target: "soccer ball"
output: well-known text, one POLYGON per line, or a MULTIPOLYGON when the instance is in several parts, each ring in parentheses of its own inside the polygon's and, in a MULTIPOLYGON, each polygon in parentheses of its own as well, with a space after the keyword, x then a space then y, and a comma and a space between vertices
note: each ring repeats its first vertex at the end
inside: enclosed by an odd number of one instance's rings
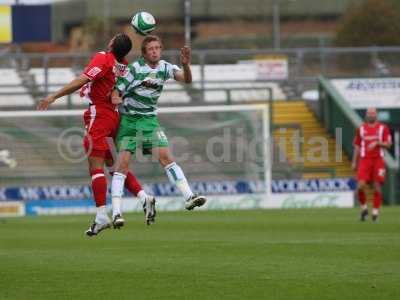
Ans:
POLYGON ((154 30, 156 26, 156 22, 154 17, 149 13, 147 12, 137 12, 133 17, 131 23, 132 27, 136 30, 136 32, 144 36, 150 33, 154 30))

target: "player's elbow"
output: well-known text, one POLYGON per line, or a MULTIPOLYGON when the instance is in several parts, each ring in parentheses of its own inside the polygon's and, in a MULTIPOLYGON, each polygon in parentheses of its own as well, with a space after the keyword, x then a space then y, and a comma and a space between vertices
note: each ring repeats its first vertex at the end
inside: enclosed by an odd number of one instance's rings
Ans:
POLYGON ((86 75, 83 74, 73 80, 73 82, 77 85, 81 87, 91 81, 86 75))

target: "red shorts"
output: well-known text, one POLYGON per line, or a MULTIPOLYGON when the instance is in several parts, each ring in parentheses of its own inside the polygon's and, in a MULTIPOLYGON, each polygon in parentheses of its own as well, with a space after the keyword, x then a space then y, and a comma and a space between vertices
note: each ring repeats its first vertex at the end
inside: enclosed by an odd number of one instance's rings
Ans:
POLYGON ((375 158, 360 158, 357 173, 357 180, 360 181, 364 181, 368 183, 375 182, 377 182, 383 184, 385 179, 385 172, 386 174, 385 163, 383 159, 384 158, 379 157, 375 158))
POLYGON ((114 144, 114 140, 119 126, 119 113, 108 108, 104 108, 93 105, 91 105, 87 111, 86 110, 83 117, 86 131, 86 135, 84 136, 83 143, 87 155, 91 157, 101 157, 107 159, 112 158, 109 143, 114 144))

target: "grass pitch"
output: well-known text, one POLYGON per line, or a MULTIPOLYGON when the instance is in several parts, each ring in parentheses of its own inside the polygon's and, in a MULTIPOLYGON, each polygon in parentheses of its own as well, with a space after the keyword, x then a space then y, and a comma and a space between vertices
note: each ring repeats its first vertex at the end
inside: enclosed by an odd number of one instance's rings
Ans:
POLYGON ((110 230, 101 233, 98 237, 88 238, 83 235, 92 216, 72 216, 32 217, 0 220, 0 299, 223 299, 400 299, 400 207, 384 208, 379 224, 359 223, 357 209, 321 209, 193 212, 159 213, 156 225, 147 228, 141 214, 126 214, 127 226, 120 231, 110 230))

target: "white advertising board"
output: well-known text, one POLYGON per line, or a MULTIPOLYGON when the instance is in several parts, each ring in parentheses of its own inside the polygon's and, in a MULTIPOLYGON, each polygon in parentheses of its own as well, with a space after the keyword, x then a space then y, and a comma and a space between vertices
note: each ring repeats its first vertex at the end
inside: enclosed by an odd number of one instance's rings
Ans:
POLYGON ((400 78, 354 78, 352 79, 332 79, 330 81, 335 88, 350 105, 353 109, 361 109, 369 107, 384 108, 400 108, 400 78))

